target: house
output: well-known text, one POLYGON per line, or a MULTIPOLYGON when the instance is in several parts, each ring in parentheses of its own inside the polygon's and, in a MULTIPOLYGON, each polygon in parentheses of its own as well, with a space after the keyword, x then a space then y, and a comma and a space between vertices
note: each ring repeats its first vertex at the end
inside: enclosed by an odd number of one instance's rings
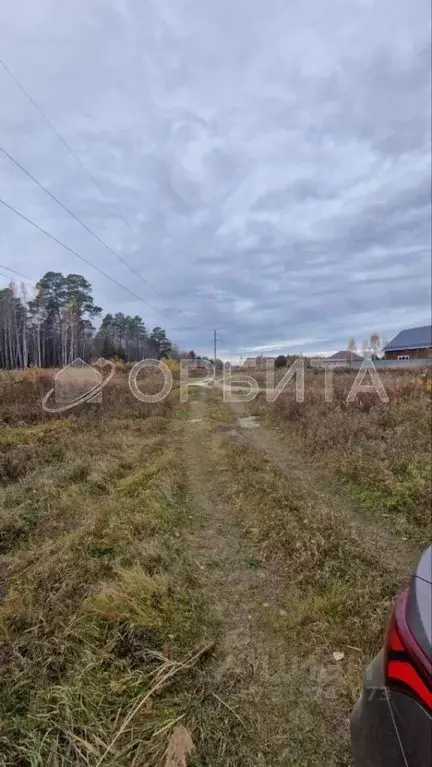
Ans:
POLYGON ((324 367, 326 363, 326 358, 323 356, 318 356, 314 357, 310 357, 308 358, 308 362, 309 366, 315 368, 324 367))
POLYGON ((362 361, 363 358, 354 352, 349 350, 342 350, 330 356, 323 360, 323 364, 327 367, 334 368, 340 368, 349 367, 352 362, 362 361))
POLYGON ((276 357, 265 357, 261 355, 254 358, 250 357, 245 359, 242 366, 246 368, 253 368, 261 370, 265 370, 269 361, 274 363, 276 357))
POLYGON ((396 360, 421 359, 432 357, 432 326, 429 325, 420 327, 414 328, 401 331, 393 340, 384 347, 384 358, 396 360))
POLYGON ((269 363, 273 363, 274 364, 276 357, 265 357, 261 355, 261 356, 257 357, 256 360, 256 364, 259 369, 261 369, 265 370, 267 368, 267 364, 269 363))

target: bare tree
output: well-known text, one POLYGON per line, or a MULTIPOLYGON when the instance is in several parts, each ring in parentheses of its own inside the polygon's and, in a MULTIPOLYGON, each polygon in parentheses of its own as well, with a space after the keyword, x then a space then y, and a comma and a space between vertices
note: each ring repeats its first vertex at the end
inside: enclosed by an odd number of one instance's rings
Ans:
POLYGON ((373 332, 370 337, 370 349, 374 352, 372 353, 377 354, 381 347, 381 341, 380 336, 378 332, 373 332))
POLYGON ((369 340, 363 340, 362 342, 361 355, 365 358, 367 358, 370 352, 369 340))

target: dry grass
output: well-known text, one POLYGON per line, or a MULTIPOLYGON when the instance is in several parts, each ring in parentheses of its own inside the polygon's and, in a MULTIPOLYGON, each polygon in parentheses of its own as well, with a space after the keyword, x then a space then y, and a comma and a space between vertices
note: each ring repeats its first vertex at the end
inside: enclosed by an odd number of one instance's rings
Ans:
MULTIPOLYGON (((103 393, 103 405, 85 404, 65 417, 47 415, 41 408, 41 399, 51 387, 55 371, 0 375, 0 765, 6 767, 86 767, 163 764, 172 733, 181 722, 196 744, 191 764, 201 767, 350 765, 347 721, 366 664, 379 648, 391 602, 407 574, 383 563, 348 516, 316 497, 243 440, 232 412, 221 401, 220 392, 191 391, 191 399, 203 400, 201 440, 188 422, 191 412, 172 397, 155 406, 141 404, 128 392, 126 371, 121 369, 103 393), (250 619, 230 607, 218 558, 229 563, 231 588, 240 583, 250 602, 250 619), (221 616, 215 658, 202 669, 217 628, 213 615, 221 616), (191 461, 204 465, 194 492, 190 485, 191 461), (208 522, 200 521, 197 501, 208 498, 208 522), (220 544, 200 564, 206 544, 210 546, 217 536, 220 544), (202 523, 198 537, 199 553, 186 545, 202 523), (235 642, 250 635, 254 653, 235 642), (189 457, 183 455, 186 433, 193 448, 189 457), (332 659, 334 650, 345 652, 342 664, 332 659), (215 520, 212 502, 224 509, 215 520)), ((305 405, 298 405, 285 393, 271 408, 260 400, 255 406, 274 417, 318 464, 344 479, 373 511, 382 508, 415 536, 424 536, 429 452, 429 394, 426 387, 407 378, 390 381, 391 404, 383 407, 367 396, 351 407, 343 400, 351 382, 344 374, 337 377, 334 403, 325 404, 319 376, 309 374, 305 405)), ((153 377, 146 390, 155 390, 159 384, 153 377)))
MULTIPOLYGON (((409 565, 397 567, 380 560, 370 540, 344 511, 318 499, 299 481, 280 470, 261 452, 255 449, 239 434, 237 439, 220 434, 218 442, 213 448, 214 482, 231 508, 243 534, 249 542, 250 557, 246 566, 260 568, 274 577, 274 591, 264 604, 258 604, 257 630, 263 637, 264 646, 250 683, 255 698, 238 710, 244 721, 255 721, 260 731, 266 734, 272 754, 264 764, 283 764, 305 767, 312 765, 351 765, 348 719, 360 689, 365 667, 382 645, 385 627, 394 597, 409 575, 409 565), (338 663, 332 656, 335 651, 344 653, 344 660, 338 663), (259 690, 257 680, 261 674, 266 680, 259 690)), ((212 406, 220 413, 220 402, 212 406)))
POLYGON ((358 396, 354 403, 347 403, 346 398, 354 380, 354 373, 335 374, 333 402, 325 403, 323 373, 307 374, 304 403, 295 402, 294 392, 286 389, 273 404, 266 403, 262 394, 255 406, 256 411, 269 413, 278 423, 283 424, 290 439, 299 438, 297 445, 304 453, 316 460, 317 464, 345 482, 359 505, 390 521, 403 536, 411 536, 422 544, 427 542, 430 532, 431 465, 431 391, 424 377, 407 374, 384 373, 382 378, 390 400, 388 404, 382 403, 376 394, 366 393, 358 396))
POLYGON ((161 763, 172 727, 188 710, 189 691, 184 689, 184 678, 201 658, 194 655, 208 642, 208 624, 202 596, 190 574, 181 531, 188 521, 189 501, 182 463, 175 406, 171 398, 156 406, 147 406, 134 399, 127 389, 126 376, 117 376, 103 393, 103 405, 83 405, 67 417, 52 417, 42 411, 41 398, 52 386, 53 373, 35 371, 29 375, 0 375, 0 489, 0 765, 58 767, 107 764, 148 765, 161 763))

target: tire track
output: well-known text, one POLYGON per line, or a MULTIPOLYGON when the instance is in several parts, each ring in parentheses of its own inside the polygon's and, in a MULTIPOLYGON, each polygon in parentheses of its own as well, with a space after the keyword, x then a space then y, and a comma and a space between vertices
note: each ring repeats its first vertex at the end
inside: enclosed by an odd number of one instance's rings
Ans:
MULTIPOLYGON (((284 667, 286 646, 284 637, 279 631, 282 610, 277 603, 280 584, 276 573, 259 566, 255 567, 251 545, 242 532, 225 493, 219 492, 218 477, 212 458, 212 451, 220 440, 226 439, 226 432, 220 432, 206 417, 206 392, 201 392, 198 401, 191 403, 191 416, 184 429, 184 447, 190 488, 195 504, 194 525, 186 541, 197 567, 196 575, 217 616, 219 627, 214 666, 206 682, 231 713, 229 730, 219 732, 214 747, 216 753, 211 767, 257 767, 292 764, 282 756, 287 747, 287 705, 292 717, 298 716, 293 705, 285 700, 284 690, 293 688, 292 670, 284 667), (233 739, 232 724, 237 724, 237 736, 233 739)), ((308 695, 309 679, 297 678, 297 685, 304 685, 304 692, 298 691, 299 697, 308 695)))

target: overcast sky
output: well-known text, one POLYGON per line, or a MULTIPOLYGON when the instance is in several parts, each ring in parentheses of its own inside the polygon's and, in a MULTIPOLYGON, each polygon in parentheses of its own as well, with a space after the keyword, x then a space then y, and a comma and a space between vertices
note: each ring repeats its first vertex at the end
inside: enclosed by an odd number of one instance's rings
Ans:
MULTIPOLYGON (((35 280, 47 270, 81 273, 93 283, 96 302, 107 311, 141 315, 149 327, 160 323, 180 346, 210 352, 213 327, 220 329, 222 356, 344 349, 351 334, 360 341, 376 330, 388 339, 404 328, 430 322, 430 0, 206 0, 16 0, 0 9, 0 56, 104 191, 100 191, 0 65, 0 144, 152 285, 140 280, 96 241, 0 153, 0 196, 153 306, 144 305, 0 205, 0 262, 35 280)), ((8 281, 0 274, 0 288, 8 281)))

